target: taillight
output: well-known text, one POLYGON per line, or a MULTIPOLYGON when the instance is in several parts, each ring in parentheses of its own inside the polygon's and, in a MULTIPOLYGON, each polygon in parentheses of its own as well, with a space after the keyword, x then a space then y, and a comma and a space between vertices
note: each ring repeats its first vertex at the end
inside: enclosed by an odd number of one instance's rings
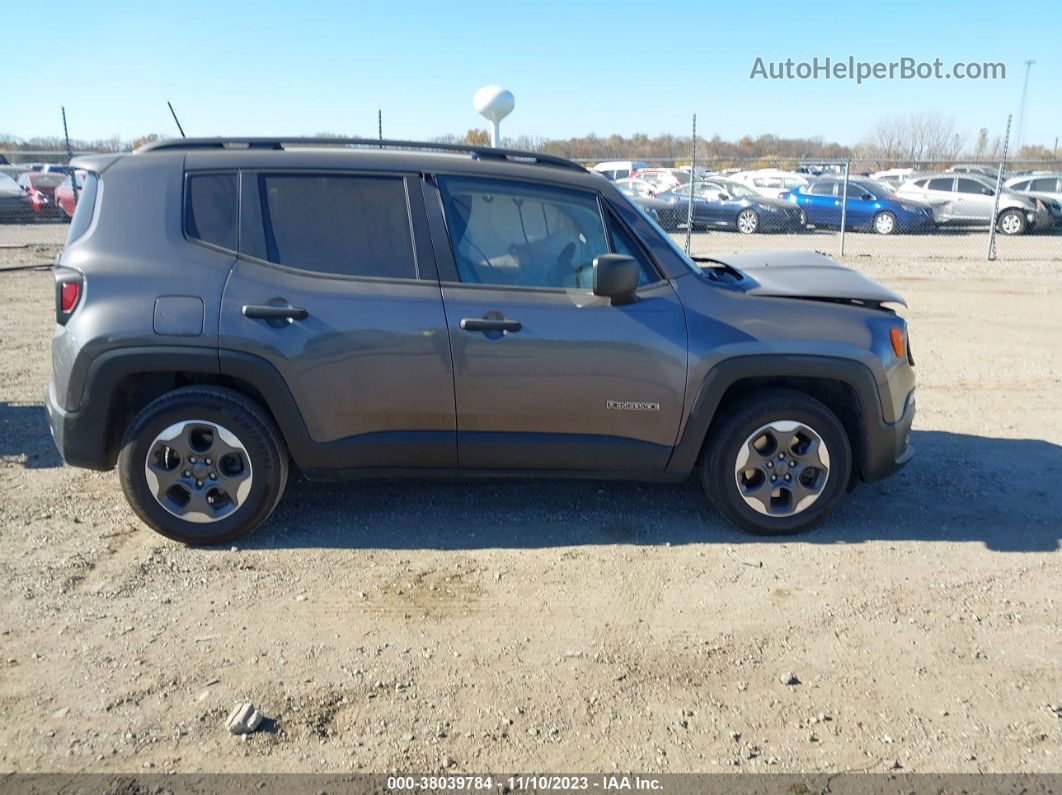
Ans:
POLYGON ((76 282, 69 282, 62 285, 61 290, 61 311, 68 313, 72 311, 76 304, 80 294, 80 285, 76 282))
POLYGON ((83 291, 83 280, 81 274, 69 273, 57 273, 56 280, 56 322, 64 325, 78 305, 83 291))

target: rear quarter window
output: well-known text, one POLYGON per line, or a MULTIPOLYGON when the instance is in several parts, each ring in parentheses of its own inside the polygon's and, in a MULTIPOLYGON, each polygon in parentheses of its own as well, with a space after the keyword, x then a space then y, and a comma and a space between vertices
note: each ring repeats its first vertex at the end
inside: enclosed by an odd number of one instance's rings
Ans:
POLYGON ((236 252, 238 245, 237 175, 233 173, 212 173, 208 174, 191 174, 187 177, 185 193, 185 213, 184 217, 185 233, 189 238, 221 247, 236 252))
POLYGON ((99 179, 95 173, 88 172, 84 180, 83 187, 76 189, 76 201, 75 210, 68 231, 66 245, 69 245, 82 236, 90 226, 94 213, 98 195, 100 191, 99 179))

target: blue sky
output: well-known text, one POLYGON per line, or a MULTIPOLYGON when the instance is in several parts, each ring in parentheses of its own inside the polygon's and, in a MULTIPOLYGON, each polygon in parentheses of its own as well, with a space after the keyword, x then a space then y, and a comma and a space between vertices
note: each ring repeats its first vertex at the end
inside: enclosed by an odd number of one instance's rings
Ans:
POLYGON ((28 30, 27 36, 8 36, 9 47, 29 47, 28 58, 9 50, 0 87, 0 131, 25 137, 61 134, 59 106, 65 104, 74 138, 176 133, 164 101, 172 100, 189 135, 338 133, 376 135, 376 108, 383 108, 385 137, 425 138, 486 125, 471 107, 471 93, 486 83, 500 83, 516 95, 516 111, 503 124, 503 135, 569 136, 590 133, 687 133, 691 114, 697 112, 699 132, 729 139, 745 135, 818 136, 851 144, 863 138, 881 116, 918 111, 950 116, 972 144, 980 126, 999 133, 1019 104, 1025 59, 1033 58, 1023 141, 1051 146, 1062 130, 1062 4, 1051 2, 941 4, 918 2, 820 4, 758 1, 745 3, 674 0, 658 4, 639 2, 418 2, 184 0, 180 2, 39 0, 9 4, 0 16, 5 31, 28 30), (889 62, 905 56, 926 60, 1005 62, 1008 79, 996 81, 766 81, 748 79, 755 58, 809 60, 814 56, 889 62))

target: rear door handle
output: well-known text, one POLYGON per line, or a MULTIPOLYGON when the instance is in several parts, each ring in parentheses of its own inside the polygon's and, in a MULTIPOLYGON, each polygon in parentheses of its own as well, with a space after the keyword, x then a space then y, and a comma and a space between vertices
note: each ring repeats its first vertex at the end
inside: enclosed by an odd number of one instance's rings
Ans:
POLYGON ((521 330, 522 326, 519 321, 502 318, 465 318, 460 321, 460 328, 467 331, 480 332, 498 331, 505 332, 517 332, 521 330))
POLYGON ((305 320, 309 315, 308 311, 303 307, 268 305, 253 305, 249 304, 242 307, 242 313, 245 317, 253 319, 278 320, 305 320))

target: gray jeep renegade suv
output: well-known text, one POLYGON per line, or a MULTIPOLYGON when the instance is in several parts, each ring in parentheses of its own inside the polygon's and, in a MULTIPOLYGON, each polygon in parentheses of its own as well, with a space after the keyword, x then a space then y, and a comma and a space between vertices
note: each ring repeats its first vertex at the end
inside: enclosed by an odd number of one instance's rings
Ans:
POLYGON ((190 543, 219 543, 247 534, 277 506, 292 465, 309 478, 451 474, 683 480, 695 472, 720 514, 752 533, 790 533, 817 523, 859 481, 881 478, 908 461, 915 380, 904 321, 886 306, 901 297, 816 253, 733 254, 694 262, 607 180, 561 158, 497 149, 399 142, 268 139, 186 139, 152 144, 130 154, 87 155, 77 163, 89 172, 56 273, 56 329, 47 405, 52 435, 67 464, 101 470, 118 466, 125 495, 138 516, 164 536, 190 543))

